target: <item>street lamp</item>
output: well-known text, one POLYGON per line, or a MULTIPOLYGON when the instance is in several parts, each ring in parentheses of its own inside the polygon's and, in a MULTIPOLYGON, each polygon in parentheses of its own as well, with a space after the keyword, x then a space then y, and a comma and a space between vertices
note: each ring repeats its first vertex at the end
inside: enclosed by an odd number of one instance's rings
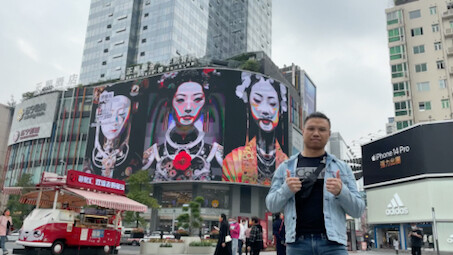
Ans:
POLYGON ((60 164, 64 165, 64 171, 66 174, 67 170, 67 167, 66 169, 67 164, 64 160, 60 159, 59 162, 60 164))

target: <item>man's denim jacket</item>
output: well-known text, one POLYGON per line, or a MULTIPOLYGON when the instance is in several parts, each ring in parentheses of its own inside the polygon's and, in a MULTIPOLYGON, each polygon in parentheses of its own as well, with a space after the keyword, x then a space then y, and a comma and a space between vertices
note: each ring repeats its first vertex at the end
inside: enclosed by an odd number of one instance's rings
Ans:
MULTIPOLYGON (((358 191, 355 179, 351 169, 345 162, 339 160, 331 154, 327 153, 326 167, 324 179, 323 204, 324 219, 327 236, 330 241, 335 241, 343 245, 347 245, 346 224, 346 214, 356 218, 361 217, 365 208, 365 204, 358 191), (335 178, 337 170, 340 170, 340 177, 343 184, 340 194, 336 196, 326 190, 326 182, 327 178, 335 178)), ((294 177, 298 159, 298 153, 280 165, 274 174, 270 190, 266 198, 266 204, 268 209, 273 213, 280 212, 284 209, 286 236, 286 242, 291 243, 296 241, 296 210, 295 195, 289 188, 285 181, 287 176, 286 169, 290 171, 292 177, 294 177)))

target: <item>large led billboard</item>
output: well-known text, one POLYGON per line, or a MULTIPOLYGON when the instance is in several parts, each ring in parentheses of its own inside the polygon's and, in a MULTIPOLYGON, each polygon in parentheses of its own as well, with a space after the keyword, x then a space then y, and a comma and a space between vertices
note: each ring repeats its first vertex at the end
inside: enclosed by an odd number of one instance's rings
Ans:
POLYGON ((15 107, 14 115, 12 123, 11 130, 8 142, 8 146, 17 143, 37 139, 50 137, 52 133, 53 124, 57 107, 58 98, 59 92, 54 92, 29 99, 20 104, 15 107))
POLYGON ((204 68, 205 69, 189 69, 95 88, 85 171, 122 180, 138 170, 148 171, 154 182, 183 181, 217 181, 269 185, 273 174, 277 166, 286 159, 288 150, 287 89, 285 85, 266 76, 237 70, 204 68))
POLYGON ((307 116, 316 111, 316 88, 315 86, 310 79, 305 73, 303 77, 304 78, 304 82, 303 105, 303 118, 304 120, 307 116))
POLYGON ((418 125, 403 131, 369 143, 362 146, 362 161, 363 167, 364 185, 370 185, 420 175, 452 173, 453 157, 453 151, 451 147, 453 143, 453 122, 443 122, 441 123, 429 123, 418 125))

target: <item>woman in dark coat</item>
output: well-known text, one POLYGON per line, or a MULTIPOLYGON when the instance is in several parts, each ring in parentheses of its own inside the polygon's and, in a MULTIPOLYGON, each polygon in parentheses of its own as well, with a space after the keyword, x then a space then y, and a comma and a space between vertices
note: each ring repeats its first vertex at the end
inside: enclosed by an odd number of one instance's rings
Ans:
POLYGON ((231 242, 225 242, 225 237, 230 234, 229 233, 229 225, 225 214, 221 214, 219 218, 220 227, 218 241, 214 255, 231 255, 231 242))
POLYGON ((263 248, 263 231, 262 227, 259 222, 259 220, 257 217, 253 217, 252 220, 252 225, 253 223, 250 233, 250 239, 251 255, 259 255, 260 252, 263 248))

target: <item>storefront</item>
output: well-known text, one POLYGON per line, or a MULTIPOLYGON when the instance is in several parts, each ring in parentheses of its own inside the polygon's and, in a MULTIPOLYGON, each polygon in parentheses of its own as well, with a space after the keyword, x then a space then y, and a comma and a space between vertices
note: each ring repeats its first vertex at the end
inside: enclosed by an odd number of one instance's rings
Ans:
POLYGON ((368 223, 372 226, 374 243, 375 248, 393 248, 393 240, 398 239, 401 249, 410 249, 411 245, 408 235, 410 231, 410 223, 416 223, 423 233, 423 249, 428 250, 438 250, 442 252, 453 252, 453 198, 451 190, 453 183, 453 156, 451 148, 453 141, 453 122, 429 123, 415 126, 363 146, 363 162, 365 189, 367 195, 368 215, 368 223))

